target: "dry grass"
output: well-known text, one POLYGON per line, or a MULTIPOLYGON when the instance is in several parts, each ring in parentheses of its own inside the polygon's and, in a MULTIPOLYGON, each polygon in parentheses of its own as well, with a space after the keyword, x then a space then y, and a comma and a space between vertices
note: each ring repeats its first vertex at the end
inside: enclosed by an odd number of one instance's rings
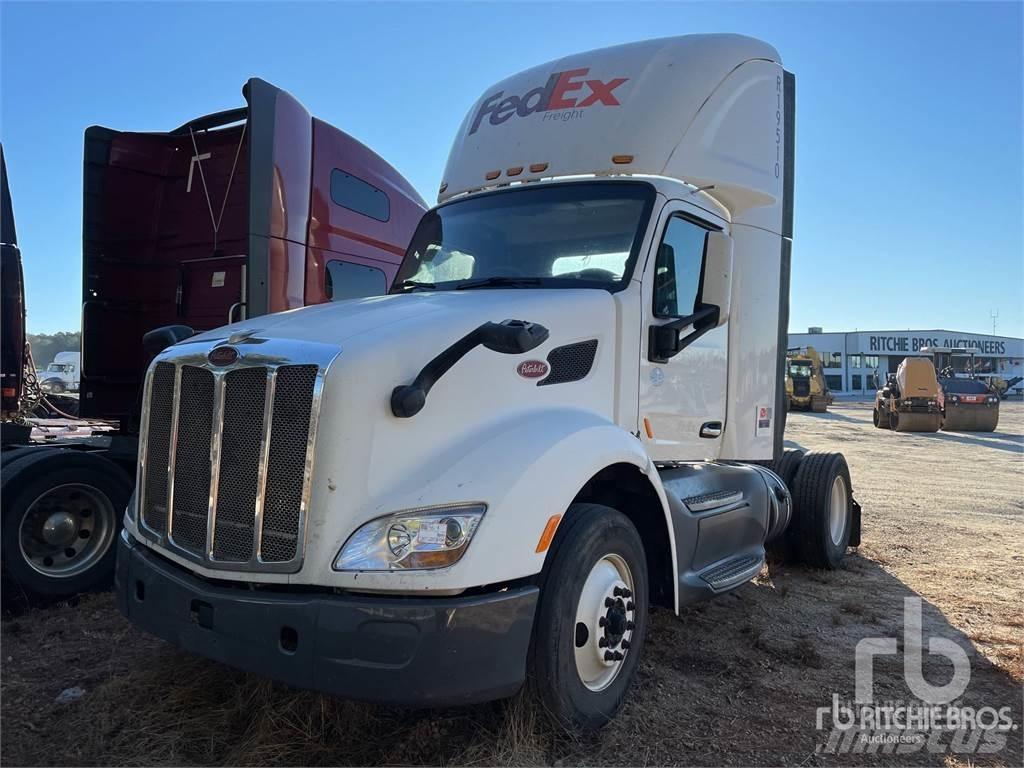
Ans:
MULTIPOLYGON (((6 765, 665 765, 893 764, 1022 765, 1020 729, 1003 752, 993 755, 939 757, 925 754, 825 756, 816 754, 815 709, 829 703, 831 694, 852 695, 854 647, 860 638, 901 633, 903 597, 923 596, 925 634, 947 637, 971 649, 973 675, 963 703, 972 706, 1010 706, 1021 725, 1021 686, 1024 681, 1024 578, 1021 437, 1024 432, 1024 409, 1014 403, 992 443, 882 433, 870 427, 870 412, 861 405, 840 405, 827 417, 795 413, 787 436, 806 447, 830 447, 840 438, 865 512, 865 543, 840 572, 825 574, 775 564, 737 592, 685 610, 680 618, 655 610, 644 658, 622 715, 596 736, 577 737, 559 729, 525 697, 471 708, 425 711, 377 707, 293 690, 178 651, 133 629, 116 612, 111 595, 93 595, 75 602, 3 617, 2 627, 2 762, 6 765), (82 700, 61 706, 53 699, 71 685, 87 690, 82 700)), ((877 696, 907 697, 899 659, 877 665, 877 696)), ((929 661, 928 679, 944 681, 945 668, 929 661)))

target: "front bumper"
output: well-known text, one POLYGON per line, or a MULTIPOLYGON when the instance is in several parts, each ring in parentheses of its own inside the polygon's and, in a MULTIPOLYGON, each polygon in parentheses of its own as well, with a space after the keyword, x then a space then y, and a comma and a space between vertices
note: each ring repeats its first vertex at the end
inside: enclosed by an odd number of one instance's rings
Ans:
POLYGON ((116 576, 118 606, 127 619, 143 629, 188 651, 301 688, 316 690, 345 698, 408 706, 442 706, 473 703, 512 696, 523 684, 538 588, 527 586, 482 595, 436 598, 349 595, 256 590, 200 579, 123 534, 119 540, 116 576))

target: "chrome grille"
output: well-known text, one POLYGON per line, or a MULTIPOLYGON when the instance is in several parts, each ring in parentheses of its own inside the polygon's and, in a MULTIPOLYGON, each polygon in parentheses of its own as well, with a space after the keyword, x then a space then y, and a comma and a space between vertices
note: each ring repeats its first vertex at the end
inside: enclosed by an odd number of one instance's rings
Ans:
POLYGON ((314 442, 323 373, 339 349, 311 343, 304 347, 316 364, 299 364, 273 354, 272 340, 257 340, 264 343, 249 358, 243 353, 237 363, 223 368, 207 362, 208 344, 201 350, 171 356, 172 348, 152 367, 147 384, 139 473, 140 531, 158 545, 213 568, 295 572, 301 565, 314 442))
MULTIPOLYGON (((267 373, 266 368, 257 367, 230 371, 226 374, 220 460, 220 473, 213 541, 213 556, 219 560, 244 562, 251 559, 254 547, 255 512, 259 488, 258 484, 266 393, 267 373)), ((292 512, 297 516, 297 508, 292 512)))
POLYGON ((143 489, 142 520, 152 531, 165 534, 167 525, 167 495, 168 467, 176 370, 175 365, 168 363, 159 363, 155 367, 151 377, 151 388, 149 418, 147 423, 148 447, 147 463, 157 470, 147 473, 143 489))
POLYGON ((303 448, 308 440, 313 387, 316 376, 316 366, 282 366, 278 371, 272 415, 272 431, 274 438, 269 448, 262 526, 262 556, 265 561, 289 561, 295 556, 298 530, 298 517, 291 512, 301 503, 306 457, 303 448))
POLYGON ((210 471, 210 443, 212 435, 214 376, 210 371, 192 366, 182 366, 178 400, 179 406, 177 436, 175 452, 173 495, 172 536, 176 544, 198 553, 202 552, 206 540, 209 505, 210 471))

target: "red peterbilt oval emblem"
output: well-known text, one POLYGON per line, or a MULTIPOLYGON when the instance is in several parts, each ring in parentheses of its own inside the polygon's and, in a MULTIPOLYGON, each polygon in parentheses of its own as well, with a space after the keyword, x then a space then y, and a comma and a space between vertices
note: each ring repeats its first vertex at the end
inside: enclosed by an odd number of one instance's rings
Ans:
POLYGON ((212 365, 221 366, 230 365, 237 361, 239 356, 238 351, 233 347, 225 346, 215 348, 208 353, 208 360, 212 365))
POLYGON ((529 379, 537 379, 545 376, 549 372, 549 367, 546 362, 539 360, 527 360, 519 364, 516 369, 519 376, 529 379))

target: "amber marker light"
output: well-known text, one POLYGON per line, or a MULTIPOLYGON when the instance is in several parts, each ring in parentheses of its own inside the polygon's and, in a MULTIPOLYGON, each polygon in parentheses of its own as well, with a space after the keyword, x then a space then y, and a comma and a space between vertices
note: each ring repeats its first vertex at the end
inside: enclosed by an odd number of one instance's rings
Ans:
POLYGON ((530 165, 529 168, 530 173, 540 173, 548 169, 548 163, 536 163, 530 165))
POLYGON ((536 547, 536 553, 544 553, 549 547, 556 531, 561 518, 561 514, 555 514, 550 517, 547 522, 536 547))
POLYGON ((652 426, 648 417, 644 417, 643 421, 646 433, 649 439, 654 439, 654 435, 652 426))
POLYGON ((485 180, 492 180, 497 179, 500 175, 500 170, 493 170, 485 173, 485 180))
POLYGON ((612 155, 612 162, 615 164, 627 164, 632 163, 634 159, 634 155, 612 155))

